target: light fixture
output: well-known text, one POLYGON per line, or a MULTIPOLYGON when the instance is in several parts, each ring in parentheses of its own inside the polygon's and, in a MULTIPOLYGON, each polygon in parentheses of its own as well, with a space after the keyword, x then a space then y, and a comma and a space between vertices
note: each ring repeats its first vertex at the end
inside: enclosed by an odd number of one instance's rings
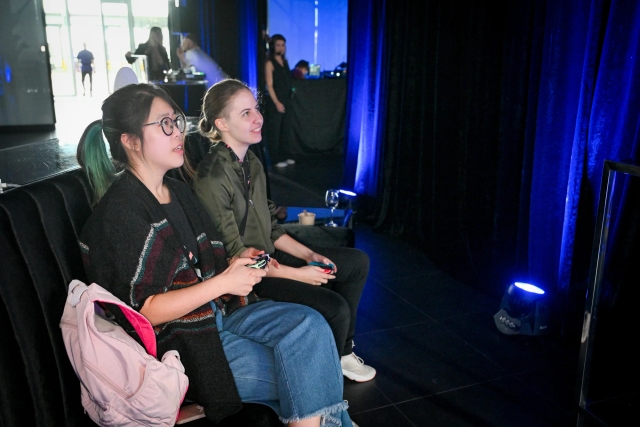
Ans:
POLYGON ((540 335, 545 334, 549 331, 548 326, 550 314, 548 298, 544 290, 532 284, 521 282, 514 282, 508 286, 502 299, 499 311, 494 316, 494 320, 498 330, 507 335, 540 335))
POLYGON ((343 189, 338 189, 339 197, 339 203, 338 207, 345 209, 354 209, 355 202, 357 197, 356 193, 352 191, 343 189))
POLYGON ((351 228, 353 225, 353 214, 356 210, 356 204, 357 194, 353 191, 342 189, 338 189, 339 197, 339 202, 338 207, 345 210, 345 217, 343 221, 343 224, 351 228))
POLYGON ((352 197, 356 197, 358 195, 355 192, 347 190, 341 189, 338 191, 346 196, 352 197))

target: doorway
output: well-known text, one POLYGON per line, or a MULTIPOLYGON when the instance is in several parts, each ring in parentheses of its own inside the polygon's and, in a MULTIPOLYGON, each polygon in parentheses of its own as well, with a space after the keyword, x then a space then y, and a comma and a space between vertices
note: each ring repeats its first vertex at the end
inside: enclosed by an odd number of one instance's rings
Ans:
POLYGON ((103 20, 102 25, 104 36, 105 61, 106 65, 107 79, 109 93, 113 92, 114 83, 116 74, 119 69, 129 65, 125 58, 125 53, 131 50, 132 44, 131 40, 132 36, 132 21, 130 4, 122 3, 118 3, 111 1, 102 1, 102 16, 103 20))
POLYGON ((54 97, 95 98, 102 100, 112 92, 116 73, 122 67, 129 65, 125 58, 126 51, 135 51, 135 46, 146 41, 151 27, 156 26, 161 28, 166 41, 169 41, 168 22, 168 3, 155 0, 43 0, 47 39, 50 55, 52 88, 54 97), (89 90, 89 76, 86 75, 83 89, 82 76, 77 58, 78 53, 84 49, 90 51, 94 58, 94 69, 91 74, 93 90, 89 90))

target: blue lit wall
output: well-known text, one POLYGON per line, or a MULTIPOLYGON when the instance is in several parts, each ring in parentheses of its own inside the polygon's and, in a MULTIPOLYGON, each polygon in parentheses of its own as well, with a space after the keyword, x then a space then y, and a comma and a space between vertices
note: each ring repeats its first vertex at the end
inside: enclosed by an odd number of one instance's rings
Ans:
POLYGON ((301 59, 321 65, 323 70, 333 70, 341 63, 347 61, 347 0, 268 0, 268 35, 281 34, 287 39, 287 58, 291 67, 301 59))

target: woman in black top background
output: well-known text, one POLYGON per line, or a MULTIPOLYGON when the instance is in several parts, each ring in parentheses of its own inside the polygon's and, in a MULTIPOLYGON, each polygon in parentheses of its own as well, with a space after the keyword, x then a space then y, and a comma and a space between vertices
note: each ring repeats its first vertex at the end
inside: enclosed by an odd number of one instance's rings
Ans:
MULTIPOLYGON (((165 75, 164 72, 170 69, 170 63, 166 49, 163 45, 163 37, 161 28, 157 27, 152 27, 147 42, 139 44, 133 55, 146 55, 147 59, 148 77, 149 81, 155 81, 164 80, 165 75)), ((133 58, 130 51, 125 54, 127 61, 131 64, 135 62, 137 58, 133 58)))
POLYGON ((286 158, 286 151, 283 144, 287 139, 287 134, 290 130, 288 122, 289 118, 288 113, 290 106, 292 82, 291 71, 286 56, 286 39, 280 33, 271 37, 269 45, 269 54, 265 66, 265 77, 268 96, 266 101, 265 122, 265 136, 270 158, 277 167, 285 167, 289 164, 294 162, 286 158))

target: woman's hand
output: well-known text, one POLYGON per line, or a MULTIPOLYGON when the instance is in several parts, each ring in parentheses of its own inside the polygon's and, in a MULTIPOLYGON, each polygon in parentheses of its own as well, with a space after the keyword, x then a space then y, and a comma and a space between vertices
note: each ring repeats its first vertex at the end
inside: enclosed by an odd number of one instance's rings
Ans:
POLYGON ((285 107, 282 103, 278 101, 275 105, 276 105, 277 111, 281 113, 285 113, 285 107))
POLYGON ((224 285, 225 293, 241 296, 246 296, 253 290, 253 286, 261 281, 263 277, 267 274, 268 266, 264 269, 252 268, 246 266, 253 263, 252 258, 233 258, 228 268, 219 276, 224 285))
POLYGON ((271 266, 277 269, 280 269, 280 265, 278 261, 274 258, 271 258, 269 264, 271 266))
POLYGON ((259 250, 255 248, 249 247, 239 254, 239 258, 254 258, 260 255, 264 254, 264 250, 259 250))
POLYGON ((325 284, 331 279, 335 279, 335 275, 330 273, 324 273, 324 271, 321 267, 313 266, 306 266, 302 267, 293 269, 295 271, 294 275, 295 275, 294 279, 301 282, 307 283, 313 285, 318 285, 325 284))
POLYGON ((337 265, 334 263, 329 259, 321 255, 314 252, 313 252, 311 256, 307 261, 308 262, 319 262, 325 264, 331 264, 334 266, 333 273, 335 274, 337 271, 337 265))

